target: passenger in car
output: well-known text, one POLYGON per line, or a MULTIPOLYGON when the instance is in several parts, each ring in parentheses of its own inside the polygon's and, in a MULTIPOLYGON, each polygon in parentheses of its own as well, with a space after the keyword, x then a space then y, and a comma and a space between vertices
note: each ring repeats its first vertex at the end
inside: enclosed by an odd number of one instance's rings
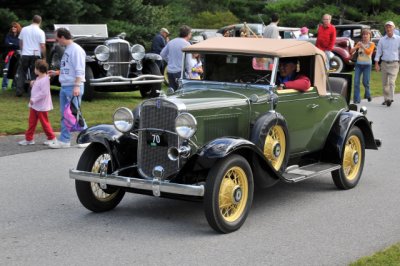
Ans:
POLYGON ((281 58, 279 61, 277 80, 276 84, 280 84, 279 85, 278 89, 283 89, 287 88, 294 89, 301 91, 306 91, 311 87, 311 83, 309 78, 301 73, 297 72, 297 68, 298 62, 297 58, 281 58))

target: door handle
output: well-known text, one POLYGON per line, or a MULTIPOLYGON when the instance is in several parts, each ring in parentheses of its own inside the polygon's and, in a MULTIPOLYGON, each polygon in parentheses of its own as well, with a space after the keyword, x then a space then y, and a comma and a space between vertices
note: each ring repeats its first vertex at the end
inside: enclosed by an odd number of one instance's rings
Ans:
POLYGON ((307 107, 311 109, 315 109, 319 107, 319 104, 308 104, 307 107))

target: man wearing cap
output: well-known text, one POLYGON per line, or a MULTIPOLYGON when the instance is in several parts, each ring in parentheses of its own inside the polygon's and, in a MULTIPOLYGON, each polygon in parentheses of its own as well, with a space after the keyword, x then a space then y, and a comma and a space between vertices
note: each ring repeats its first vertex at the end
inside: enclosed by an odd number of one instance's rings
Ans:
POLYGON ((278 89, 295 89, 301 91, 305 91, 309 89, 311 85, 310 79, 306 76, 297 72, 296 73, 298 61, 296 58, 280 58, 278 67, 279 71, 277 78, 278 89))
POLYGON ((382 104, 383 105, 391 106, 395 89, 395 83, 399 69, 400 49, 400 36, 394 35, 395 24, 391 21, 385 22, 385 29, 386 35, 379 40, 375 57, 375 68, 377 72, 382 71, 382 81, 384 101, 382 104), (379 65, 379 60, 381 60, 381 65, 379 65))
POLYGON ((169 31, 165 28, 161 28, 160 32, 153 38, 151 50, 152 53, 160 54, 161 51, 165 46, 168 41, 169 31))

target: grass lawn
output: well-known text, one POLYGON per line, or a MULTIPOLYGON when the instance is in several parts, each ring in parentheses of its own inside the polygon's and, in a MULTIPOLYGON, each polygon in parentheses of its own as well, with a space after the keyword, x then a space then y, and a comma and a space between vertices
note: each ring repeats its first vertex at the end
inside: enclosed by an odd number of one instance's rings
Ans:
MULTIPOLYGON (((97 124, 112 123, 112 115, 117 108, 123 106, 131 109, 143 100, 142 99, 139 92, 133 92, 111 93, 96 93, 95 98, 92 102, 82 102, 82 112, 89 127, 97 124)), ((27 128, 29 112, 28 105, 29 100, 26 94, 22 97, 15 97, 15 92, 9 88, 4 92, 0 93, 0 135, 15 134, 23 134, 27 128)), ((52 97, 54 109, 49 112, 49 119, 53 128, 57 133, 60 129, 59 95, 59 88, 56 87, 52 88, 52 97)), ((42 132, 42 128, 38 124, 36 132, 42 132)))

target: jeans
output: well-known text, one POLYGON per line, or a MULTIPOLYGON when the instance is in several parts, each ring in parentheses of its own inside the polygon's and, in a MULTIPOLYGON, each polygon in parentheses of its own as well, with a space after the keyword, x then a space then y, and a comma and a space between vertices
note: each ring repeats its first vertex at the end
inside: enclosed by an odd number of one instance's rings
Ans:
POLYGON ((173 89, 174 89, 175 92, 177 90, 179 85, 177 80, 181 77, 181 72, 173 73, 169 73, 168 71, 167 75, 168 74, 169 87, 173 89))
POLYGON ((369 98, 370 96, 370 82, 371 66, 373 65, 367 64, 356 64, 355 69, 354 84, 354 97, 353 99, 354 103, 358 103, 361 101, 360 96, 360 81, 361 75, 363 76, 362 81, 363 85, 365 89, 364 98, 369 98))
MULTIPOLYGON (((7 89, 8 85, 8 80, 7 75, 3 75, 2 85, 2 89, 4 90, 7 89)), ((8 69, 10 65, 10 60, 8 60, 8 62, 4 65, 4 69, 8 69)))
MULTIPOLYGON (((59 96, 60 100, 60 104, 61 124, 61 130, 59 138, 59 141, 69 143, 71 139, 71 135, 64 123, 64 119, 63 117, 65 105, 70 102, 73 96, 73 85, 67 86, 63 86, 62 84, 59 96)), ((78 97, 79 102, 79 106, 81 103, 82 96, 84 92, 84 88, 83 83, 80 87, 80 95, 76 98, 75 96, 74 100, 74 104, 78 107, 77 99, 78 97)))

